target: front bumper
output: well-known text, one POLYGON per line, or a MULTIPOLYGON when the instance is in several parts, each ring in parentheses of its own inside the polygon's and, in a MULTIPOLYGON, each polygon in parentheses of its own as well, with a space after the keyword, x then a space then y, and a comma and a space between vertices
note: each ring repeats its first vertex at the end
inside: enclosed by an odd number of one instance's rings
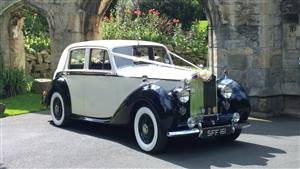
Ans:
POLYGON ((167 132, 167 137, 172 137, 181 136, 197 134, 199 135, 199 138, 205 129, 206 130, 217 128, 228 128, 226 127, 234 128, 233 130, 246 128, 251 126, 251 124, 247 122, 243 122, 245 123, 235 123, 226 125, 216 126, 201 128, 200 127, 196 128, 189 129, 185 130, 175 131, 167 132))

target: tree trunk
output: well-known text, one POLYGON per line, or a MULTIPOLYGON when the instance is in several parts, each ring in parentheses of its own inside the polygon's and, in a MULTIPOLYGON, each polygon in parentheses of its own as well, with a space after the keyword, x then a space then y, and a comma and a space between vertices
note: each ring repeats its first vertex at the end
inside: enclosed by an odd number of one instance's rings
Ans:
POLYGON ((81 8, 85 11, 84 30, 84 40, 96 40, 101 39, 101 34, 100 30, 101 26, 101 20, 102 20, 106 10, 107 10, 112 1, 113 0, 84 0, 81 5, 81 8))

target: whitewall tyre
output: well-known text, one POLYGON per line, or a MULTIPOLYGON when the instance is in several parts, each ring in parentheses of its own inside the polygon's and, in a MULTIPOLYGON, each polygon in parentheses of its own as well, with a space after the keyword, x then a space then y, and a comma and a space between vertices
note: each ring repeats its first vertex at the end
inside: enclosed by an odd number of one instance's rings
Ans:
POLYGON ((160 151, 165 147, 167 140, 166 133, 162 131, 162 130, 155 114, 156 113, 154 110, 147 106, 141 106, 137 111, 135 115, 134 122, 134 134, 137 142, 139 146, 143 151, 151 153, 155 153, 160 151))
POLYGON ((66 125, 69 121, 69 112, 67 108, 66 109, 65 101, 62 95, 58 92, 54 92, 51 97, 50 106, 50 110, 52 118, 54 125, 58 126, 62 126, 66 125))

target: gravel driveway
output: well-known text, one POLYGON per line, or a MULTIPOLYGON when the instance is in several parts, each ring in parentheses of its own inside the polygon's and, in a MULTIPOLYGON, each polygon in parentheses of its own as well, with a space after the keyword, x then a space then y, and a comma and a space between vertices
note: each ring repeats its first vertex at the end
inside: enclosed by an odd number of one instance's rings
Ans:
POLYGON ((228 167, 243 168, 255 168, 259 167, 268 168, 300 168, 300 142, 300 120, 298 119, 285 117, 267 120, 255 119, 250 119, 252 126, 244 131, 237 141, 232 144, 219 144, 213 140, 201 141, 192 137, 179 138, 171 139, 165 151, 158 155, 149 155, 144 153, 139 150, 132 135, 127 128, 77 121, 71 126, 67 128, 59 128, 52 125, 50 116, 48 112, 43 112, 4 118, 1 119, 0 168, 109 168, 113 167, 122 168, 183 168, 224 168, 228 167))

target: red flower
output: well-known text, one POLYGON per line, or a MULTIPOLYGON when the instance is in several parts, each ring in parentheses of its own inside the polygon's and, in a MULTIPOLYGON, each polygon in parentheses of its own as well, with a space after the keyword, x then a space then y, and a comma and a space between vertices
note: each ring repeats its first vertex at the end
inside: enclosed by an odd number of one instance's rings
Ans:
POLYGON ((179 23, 179 19, 174 18, 173 17, 172 22, 175 24, 179 23))
POLYGON ((159 16, 160 14, 160 12, 156 10, 152 12, 154 13, 152 14, 159 16))
POLYGON ((160 12, 154 9, 151 9, 147 11, 150 13, 158 16, 160 15, 160 12))
POLYGON ((148 10, 149 13, 153 13, 155 10, 156 9, 152 9, 148 10))
POLYGON ((134 13, 135 14, 138 16, 141 16, 142 13, 141 10, 137 9, 139 10, 135 10, 134 13))

